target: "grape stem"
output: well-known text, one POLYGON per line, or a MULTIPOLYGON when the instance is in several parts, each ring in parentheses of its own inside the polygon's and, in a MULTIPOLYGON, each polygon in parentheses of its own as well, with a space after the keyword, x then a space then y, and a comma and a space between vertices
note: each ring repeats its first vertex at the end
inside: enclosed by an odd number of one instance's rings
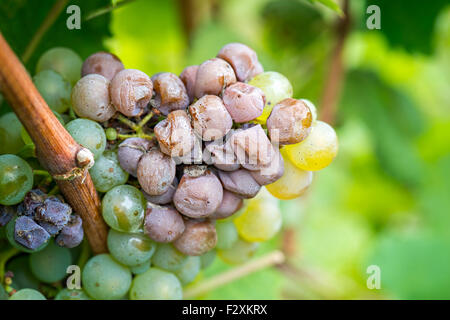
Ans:
POLYGON ((84 21, 87 21, 97 17, 108 13, 128 3, 135 1, 136 0, 123 0, 121 1, 112 1, 113 3, 105 7, 100 8, 95 10, 95 11, 88 13, 84 21))
POLYGON ((121 115, 120 114, 115 118, 126 125, 136 133, 134 134, 118 134, 117 137, 122 140, 124 139, 136 137, 150 140, 153 139, 154 134, 146 134, 143 129, 144 127, 153 116, 153 112, 149 112, 140 122, 136 124, 136 123, 121 115))
POLYGON ((185 299, 192 299, 228 283, 269 266, 278 265, 284 262, 285 258, 284 254, 280 251, 277 250, 261 257, 250 261, 242 265, 225 272, 192 286, 186 288, 183 295, 185 299))
POLYGON ((12 247, 10 249, 5 251, 0 254, 0 281, 2 282, 4 281, 5 269, 6 264, 8 261, 10 259, 16 255, 20 253, 20 250, 16 248, 12 247))

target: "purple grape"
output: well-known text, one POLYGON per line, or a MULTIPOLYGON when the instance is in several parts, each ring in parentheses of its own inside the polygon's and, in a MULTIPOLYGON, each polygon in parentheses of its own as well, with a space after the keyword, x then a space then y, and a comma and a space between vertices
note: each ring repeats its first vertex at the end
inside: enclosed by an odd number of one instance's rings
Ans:
POLYGON ((223 101, 226 108, 235 122, 241 123, 253 120, 260 116, 262 114, 265 104, 265 95, 261 89, 242 82, 238 82, 226 88, 223 94, 223 101))
POLYGON ((240 168, 240 163, 238 162, 236 157, 231 146, 230 139, 224 143, 219 140, 214 141, 205 143, 205 152, 203 153, 203 157, 204 161, 208 164, 213 164, 217 168, 224 171, 234 171, 240 168))
POLYGON ((46 194, 39 189, 33 189, 28 192, 25 196, 23 201, 19 206, 18 211, 19 215, 24 215, 32 217, 34 217, 36 208, 43 204, 46 197, 46 194))
POLYGON ((42 227, 29 217, 25 216, 21 216, 16 219, 14 229, 14 238, 16 242, 29 249, 34 250, 38 248, 44 244, 50 238, 50 234, 42 227))
POLYGON ((154 149, 143 155, 138 164, 137 175, 138 180, 142 188, 147 194, 155 196, 156 195, 161 195, 168 191, 175 177, 175 170, 176 164, 172 158, 155 149, 154 149))
POLYGON ((64 226, 60 233, 56 236, 55 240, 58 245, 62 247, 73 248, 77 246, 82 242, 84 235, 82 224, 82 218, 78 215, 72 215, 70 220, 67 225, 64 226))
POLYGON ((185 229, 183 218, 174 208, 158 206, 148 202, 148 205, 144 222, 144 233, 152 239, 152 240, 165 243, 174 241, 181 236, 185 229))
POLYGON ((199 99, 205 95, 219 95, 223 89, 232 84, 236 82, 236 77, 233 69, 228 62, 222 59, 218 58, 213 58, 202 63, 199 67, 197 71, 195 83, 195 90, 194 88, 195 97, 199 99))
POLYGON ((262 186, 270 184, 276 181, 282 177, 284 173, 284 160, 280 153, 278 149, 276 149, 277 154, 274 158, 269 166, 258 171, 251 171, 252 177, 256 180, 258 184, 262 186))
POLYGON ((239 81, 245 81, 249 80, 258 74, 263 72, 262 65, 259 63, 256 52, 247 46, 243 44, 239 43, 230 43, 221 48, 217 56, 227 61, 233 68, 235 72, 236 76, 239 81))
POLYGON ((223 198, 222 202, 219 207, 210 217, 212 219, 223 219, 227 218, 232 215, 240 209, 243 205, 243 199, 235 194, 229 191, 224 189, 223 194, 223 198))
POLYGON ((172 183, 167 191, 161 195, 153 196, 150 195, 144 192, 143 193, 147 201, 148 201, 154 204, 165 205, 163 204, 168 204, 173 201, 172 200, 178 185, 178 179, 175 177, 172 183))
POLYGON ((186 255, 193 256, 197 256, 202 255, 211 250, 216 246, 217 241, 217 237, 216 230, 214 225, 211 221, 207 220, 189 220, 185 222, 185 230, 181 236, 178 239, 174 241, 174 246, 182 253, 186 255))
POLYGON ((3 227, 14 217, 16 209, 12 206, 8 206, 0 205, 0 227, 3 227))
POLYGON ((240 169, 232 172, 219 171, 219 176, 221 183, 222 181, 223 188, 236 194, 243 198, 249 199, 255 197, 259 191, 261 187, 251 175, 250 171, 244 169, 240 169))
POLYGON ((127 172, 133 176, 137 178, 137 169, 138 163, 142 156, 154 145, 152 141, 146 139, 140 138, 128 138, 122 142, 119 146, 118 151, 118 158, 120 166, 127 172))
POLYGON ((153 82, 155 94, 153 98, 152 105, 162 113, 162 114, 167 115, 171 112, 175 110, 179 110, 186 109, 189 104, 189 97, 184 84, 179 77, 172 73, 166 72, 156 74, 151 78, 153 82))
POLYGON ((193 149, 188 153, 181 157, 175 157, 173 158, 175 162, 177 165, 182 164, 190 165, 197 164, 202 164, 203 157, 202 140, 195 135, 194 136, 193 142, 194 146, 193 149))
POLYGON ((185 68, 182 72, 179 77, 183 82, 186 88, 188 96, 189 96, 189 102, 192 103, 194 99, 195 95, 194 93, 196 76, 199 66, 197 65, 192 65, 194 66, 189 66, 185 68))
POLYGON ((118 57, 113 54, 106 52, 98 52, 89 56, 83 63, 81 73, 82 77, 89 74, 99 74, 103 76, 109 80, 112 80, 115 75, 119 72, 125 68, 123 64, 118 57))
POLYGON ((68 204, 61 202, 58 198, 54 197, 48 197, 43 204, 36 208, 35 218, 34 216, 35 221, 47 231, 52 236, 58 233, 69 222, 72 209, 68 204))

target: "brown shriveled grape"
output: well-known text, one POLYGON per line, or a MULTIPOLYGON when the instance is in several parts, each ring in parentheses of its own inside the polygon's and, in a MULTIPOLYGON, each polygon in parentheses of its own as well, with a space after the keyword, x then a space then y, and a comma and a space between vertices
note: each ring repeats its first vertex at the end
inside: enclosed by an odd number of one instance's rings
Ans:
POLYGON ((185 229, 185 225, 182 217, 173 207, 164 207, 148 203, 144 221, 144 233, 153 240, 162 243, 172 242, 181 236, 185 229))
POLYGON ((197 71, 199 67, 198 65, 192 65, 194 66, 189 66, 185 68, 182 72, 179 77, 183 82, 185 86, 187 93, 189 97, 189 102, 192 103, 194 99, 195 95, 194 93, 196 76, 197 75, 197 71))
POLYGON ((280 145, 295 144, 301 142, 308 136, 311 130, 312 120, 312 114, 308 106, 303 101, 290 98, 288 98, 281 101, 273 107, 272 111, 267 121, 267 129, 272 142, 282 144, 280 145))
POLYGON ((242 82, 238 82, 227 87, 223 94, 223 101, 226 108, 235 122, 240 123, 247 122, 255 119, 262 114, 265 104, 265 96, 262 90, 258 88, 242 82))
POLYGON ((185 222, 185 230, 181 236, 173 243, 175 247, 182 253, 186 255, 193 256, 197 256, 202 255, 211 250, 216 246, 217 242, 217 237, 216 230, 214 225, 211 221, 207 220, 189 220, 185 222))
POLYGON ((98 52, 89 56, 83 63, 81 73, 82 77, 89 74, 99 74, 103 76, 109 80, 112 80, 115 75, 119 72, 124 69, 124 65, 116 55, 106 52, 98 52))
POLYGON ((217 57, 226 60, 233 68, 236 74, 238 81, 246 81, 250 79, 256 75, 263 72, 262 65, 259 63, 256 52, 252 49, 245 45, 240 43, 230 43, 221 48, 217 56, 217 57))
POLYGON ((196 98, 200 98, 206 95, 219 95, 223 89, 232 84, 236 82, 236 77, 233 68, 225 60, 217 58, 213 58, 202 63, 198 68, 196 77, 194 93, 196 98))
POLYGON ((251 171, 251 174, 258 184, 262 186, 270 184, 276 181, 282 177, 284 173, 284 160, 280 153, 278 149, 276 149, 276 155, 269 166, 258 171, 251 171))
POLYGON ((137 178, 137 169, 138 163, 142 156, 154 146, 153 142, 149 140, 141 138, 133 137, 125 140, 119 145, 118 150, 118 158, 121 168, 133 176, 137 178))
POLYGON ((189 99, 188 94, 185 87, 183 83, 179 77, 172 73, 164 72, 153 75, 151 79, 153 83, 155 94, 152 101, 152 106, 159 110, 162 114, 167 115, 171 112, 175 110, 179 110, 186 109, 189 104, 189 99))
POLYGON ((232 215, 240 209, 242 208, 243 204, 243 199, 235 194, 229 191, 224 189, 223 194, 223 198, 222 202, 219 207, 210 217, 212 219, 223 219, 227 218, 232 215))
POLYGON ((221 138, 228 133, 232 126, 233 122, 231 117, 220 98, 213 95, 205 95, 188 108, 191 116, 194 132, 205 141, 209 141, 221 138))
POLYGON ((180 213, 191 218, 202 218, 207 217, 214 213, 221 203, 223 195, 223 188, 218 178, 205 166, 190 166, 186 168, 173 198, 173 203, 180 213))
POLYGON ((134 69, 124 69, 115 75, 111 82, 110 91, 111 100, 116 109, 123 114, 130 117, 139 116, 144 111, 153 95, 153 85, 151 80, 144 72, 134 69))
POLYGON ((138 164, 137 171, 137 178, 143 190, 150 195, 161 195, 168 191, 175 177, 176 166, 174 160, 170 157, 155 149, 153 149, 141 157, 138 164))
POLYGON ((220 139, 215 141, 207 142, 205 144, 205 149, 203 153, 203 158, 206 163, 214 165, 217 168, 224 171, 234 171, 240 168, 240 164, 237 159, 231 146, 230 140, 228 140, 224 143, 220 139))
POLYGON ((178 185, 178 179, 175 177, 172 183, 167 191, 161 195, 152 196, 144 192, 143 193, 147 201, 148 201, 154 204, 162 205, 171 203, 176 190, 178 185))
POLYGON ((236 194, 243 198, 249 199, 255 197, 259 191, 261 187, 257 182, 251 175, 250 171, 244 169, 240 169, 232 172, 219 171, 219 176, 221 183, 222 181, 223 188, 236 194))

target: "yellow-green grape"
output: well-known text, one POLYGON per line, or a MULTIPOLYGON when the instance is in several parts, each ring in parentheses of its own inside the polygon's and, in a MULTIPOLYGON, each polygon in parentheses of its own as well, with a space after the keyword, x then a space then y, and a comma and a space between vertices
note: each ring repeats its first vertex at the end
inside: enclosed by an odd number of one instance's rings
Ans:
POLYGON ((68 48, 60 47, 56 47, 50 49, 41 55, 37 63, 36 69, 36 73, 37 73, 43 70, 52 70, 58 73, 71 83, 72 85, 76 83, 80 78, 81 74, 81 69, 83 62, 77 53, 72 50, 68 48))
POLYGON ((33 183, 33 171, 29 164, 21 158, 10 154, 0 155, 0 204, 5 205, 14 205, 19 203, 23 200, 26 193, 31 190, 33 183))
POLYGON ((33 82, 36 87, 48 105, 51 109, 56 111, 62 113, 68 110, 70 106, 71 92, 71 87, 70 83, 66 80, 59 74, 54 71, 50 70, 43 70, 35 75, 33 78, 33 82))
POLYGON ((231 264, 240 264, 245 262, 251 258, 256 252, 260 244, 256 242, 248 242, 242 239, 238 239, 231 248, 224 250, 217 250, 219 257, 225 262, 231 264))
POLYGON ((0 117, 0 154, 15 154, 19 152, 22 148, 24 144, 21 139, 21 133, 22 125, 17 117, 14 113, 10 112, 11 113, 7 113, 0 117))
POLYGON ((321 121, 316 121, 313 125, 311 132, 305 140, 297 144, 289 145, 284 148, 288 157, 294 165, 301 169, 309 171, 315 171, 320 170, 328 166, 336 156, 338 151, 338 141, 336 133, 332 127, 326 123, 321 121))
POLYGON ((10 300, 46 300, 45 296, 40 293, 39 291, 32 289, 25 288, 18 291, 13 294, 9 299, 10 300))
POLYGON ((174 274, 157 268, 151 268, 143 273, 136 276, 133 281, 130 291, 130 300, 182 300, 182 287, 180 281, 174 274))
POLYGON ((219 249, 227 249, 231 248, 235 241, 237 241, 238 237, 238 232, 235 225, 232 221, 222 221, 218 220, 216 223, 216 231, 218 240, 217 241, 216 248, 219 249))
POLYGON ((284 159, 284 175, 278 180, 272 184, 266 185, 266 189, 276 198, 284 200, 288 200, 296 198, 302 195, 312 182, 313 174, 311 171, 306 171, 298 168, 287 158, 286 153, 282 148, 281 153, 284 159))
POLYGON ((263 188, 263 189, 255 198, 250 200, 246 210, 238 217, 233 221, 241 238, 250 242, 260 242, 269 240, 280 230, 282 222, 282 218, 278 202, 278 200, 274 198, 263 188))
POLYGON ((247 83, 259 88, 264 92, 266 101, 264 109, 262 115, 257 118, 256 122, 263 124, 265 123, 271 112, 273 107, 279 102, 287 98, 291 98, 293 94, 293 89, 291 84, 287 78, 283 75, 277 72, 269 71, 257 75, 247 83))

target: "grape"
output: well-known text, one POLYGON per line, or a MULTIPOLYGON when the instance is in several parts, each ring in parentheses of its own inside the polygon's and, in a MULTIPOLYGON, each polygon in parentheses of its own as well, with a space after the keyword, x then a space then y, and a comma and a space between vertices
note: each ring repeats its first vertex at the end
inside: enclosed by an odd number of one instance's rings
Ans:
POLYGON ((269 240, 280 230, 282 221, 281 212, 277 200, 265 194, 267 191, 261 193, 254 199, 250 200, 248 205, 240 216, 234 219, 234 223, 241 238, 250 242, 261 242, 269 240))
POLYGON ((11 206, 6 206, 0 205, 0 227, 3 227, 14 217, 15 213, 15 208, 11 206))
POLYGON ((185 222, 185 230, 181 236, 174 242, 174 246, 181 252, 187 255, 192 256, 198 256, 203 254, 207 252, 215 247, 217 242, 217 237, 216 230, 214 225, 211 221, 205 220, 206 221, 198 220, 189 220, 185 222))
POLYGON ((71 96, 71 100, 74 112, 80 117, 87 118, 94 121, 103 122, 109 120, 114 115, 116 111, 111 103, 109 92, 110 81, 101 75, 97 74, 90 74, 85 76, 78 81, 74 87, 71 96))
POLYGON ((316 107, 310 100, 306 99, 300 99, 310 110, 311 111, 312 119, 313 122, 317 120, 318 116, 317 115, 317 109, 316 107))
POLYGON ((14 258, 8 262, 6 266, 5 271, 10 271, 14 274, 13 279, 12 287, 17 290, 25 288, 29 288, 39 290, 40 282, 34 276, 31 272, 29 264, 29 255, 20 255, 14 258))
POLYGON ((0 154, 15 154, 19 152, 22 148, 24 144, 21 138, 21 131, 23 127, 21 123, 15 114, 11 112, 9 112, 0 117, 0 154))
POLYGON ((225 60, 218 58, 214 58, 206 61, 202 63, 199 67, 197 71, 194 91, 195 97, 199 99, 205 95, 219 95, 223 89, 232 84, 236 82, 236 76, 232 67, 225 60))
POLYGON ((193 142, 194 146, 190 152, 181 157, 175 157, 173 158, 176 164, 185 164, 189 165, 194 164, 202 164, 203 156, 202 144, 202 140, 196 136, 195 137, 193 142))
POLYGON ((14 293, 9 299, 10 300, 46 300, 45 296, 40 293, 39 291, 32 289, 25 288, 27 289, 22 289, 14 293))
POLYGON ((173 198, 174 205, 180 213, 192 218, 197 218, 206 217, 214 213, 221 203, 223 195, 223 189, 218 178, 209 170, 207 170, 205 166, 193 166, 186 168, 173 198))
POLYGON ((162 152, 172 157, 181 157, 191 152, 194 146, 194 141, 195 137, 192 129, 188 115, 185 110, 176 110, 169 113, 166 119, 159 122, 154 129, 155 135, 159 143, 160 148, 162 152))
POLYGON ((99 74, 111 81, 115 75, 120 71, 124 69, 124 65, 116 55, 106 52, 98 52, 91 55, 84 61, 82 66, 81 73, 82 77, 83 77, 89 74, 99 74))
POLYGON ((71 88, 71 84, 66 80, 59 74, 51 70, 43 70, 35 75, 33 78, 33 82, 37 89, 48 105, 51 109, 56 111, 62 113, 68 110, 70 106, 71 88))
POLYGON ((204 161, 209 164, 213 164, 217 168, 224 171, 234 171, 240 168, 240 164, 237 159, 235 155, 230 142, 232 140, 228 139, 225 143, 219 140, 208 142, 205 143, 205 151, 203 154, 204 161))
POLYGON ((5 205, 15 205, 22 201, 26 193, 32 188, 33 182, 33 172, 28 163, 19 157, 11 154, 0 155, 0 204, 5 205))
POLYGON ((232 215, 240 209, 243 205, 243 199, 238 196, 235 194, 227 190, 223 190, 223 197, 222 202, 218 208, 210 217, 210 218, 215 219, 223 219, 227 218, 232 215))
POLYGON ((145 203, 145 199, 141 191, 134 187, 129 185, 122 185, 113 188, 104 195, 102 202, 102 212, 105 222, 112 228, 118 231, 125 232, 137 232, 141 227, 144 219, 145 203))
POLYGON ((126 267, 118 263, 108 254, 101 254, 93 257, 87 262, 82 272, 82 283, 87 294, 93 298, 99 300, 117 300, 123 298, 131 287, 132 277, 130 270, 126 267))
POLYGON ((251 258, 256 252, 260 244, 256 242, 248 242, 241 239, 238 239, 233 245, 230 249, 222 250, 218 250, 218 254, 223 261, 230 264, 241 264, 245 262, 251 258))
POLYGON ((33 275, 42 282, 49 283, 53 283, 62 280, 67 275, 66 272, 68 266, 72 264, 72 257, 69 249, 61 247, 55 244, 54 241, 51 241, 46 248, 38 252, 30 254, 30 268, 33 275))
POLYGON ((219 171, 219 177, 222 184, 225 189, 234 193, 242 197, 247 199, 252 198, 258 193, 261 187, 255 180, 251 175, 250 171, 244 169, 240 169, 232 172, 219 171))
POLYGON ((39 58, 36 69, 36 73, 37 73, 43 70, 52 70, 58 73, 66 79, 73 85, 80 77, 80 72, 82 65, 82 60, 77 53, 72 50, 68 48, 59 47, 55 47, 47 51, 39 58))
POLYGON ((61 202, 58 198, 54 197, 50 197, 45 199, 43 204, 36 208, 35 212, 34 220, 48 232, 52 236, 56 235, 65 225, 69 222, 72 211, 71 207, 65 203, 61 202))
POLYGON ((152 141, 141 138, 133 137, 125 140, 119 145, 118 152, 118 158, 120 165, 124 170, 130 174, 135 177, 137 176, 137 169, 138 163, 143 154, 147 152, 153 146, 152 141))
POLYGON ((183 82, 185 86, 189 99, 189 103, 192 103, 194 99, 195 93, 194 95, 195 86, 195 82, 198 69, 199 65, 192 65, 194 66, 189 66, 185 68, 182 72, 179 77, 183 82))
POLYGON ((155 205, 148 203, 148 206, 144 222, 144 233, 149 237, 154 240, 158 242, 171 242, 177 239, 182 234, 185 229, 184 221, 182 217, 174 208, 168 207, 163 207, 155 205))
POLYGON ((137 172, 138 181, 145 192, 150 195, 161 195, 168 191, 175 176, 176 164, 172 158, 155 149, 142 156, 138 163, 137 172))
POLYGON ((292 97, 293 93, 293 89, 291 84, 287 78, 281 74, 277 72, 269 71, 271 72, 264 72, 253 77, 248 83, 253 86, 260 88, 264 93, 266 98, 266 103, 262 115, 256 119, 257 122, 263 124, 265 123, 271 112, 273 107, 279 102, 284 99, 292 97))
POLYGON ((111 81, 110 88, 110 92, 111 100, 116 109, 123 114, 130 117, 138 116, 142 114, 153 95, 153 85, 151 80, 144 72, 134 69, 124 69, 116 74, 111 81))
POLYGON ((222 222, 217 222, 216 225, 217 239, 217 243, 216 248, 219 249, 225 250, 226 249, 230 249, 233 245, 238 239, 238 233, 233 221, 226 221, 222 222))
POLYGON ((211 250, 200 256, 201 262, 201 269, 205 269, 211 265, 214 261, 216 256, 216 250, 211 250))
POLYGON ((136 275, 141 274, 147 271, 151 266, 151 261, 150 259, 136 266, 132 267, 130 267, 131 272, 136 275))
MULTIPOLYGON (((266 189, 275 197, 283 200, 288 200, 296 198, 302 195, 310 185, 312 181, 313 176, 312 172, 303 170, 298 168, 288 159, 284 155, 284 175, 278 180, 272 184, 266 185, 266 189)), ((285 151, 283 149, 281 154, 285 155, 285 151)))
POLYGON ((233 68, 237 77, 238 81, 246 81, 250 79, 263 71, 262 67, 259 62, 257 56, 256 52, 247 46, 243 44, 239 43, 230 43, 222 47, 217 56, 219 58, 226 60, 233 68))
POLYGON ((326 123, 321 121, 317 121, 313 124, 311 132, 305 140, 297 144, 286 146, 286 153, 287 155, 294 165, 303 170, 314 171, 320 170, 328 166, 333 160, 336 157, 338 149, 338 142, 336 133, 332 127, 326 123))
POLYGON ((233 122, 231 117, 220 98, 212 95, 205 95, 189 107, 189 112, 192 119, 192 125, 196 134, 205 141, 209 141, 221 138, 229 132, 232 126, 233 122))
POLYGON ((40 226, 30 218, 25 216, 20 216, 12 219, 6 226, 6 235, 9 242, 12 246, 24 252, 30 253, 40 251, 48 245, 48 240, 50 239, 50 235, 40 226))
POLYGON ((226 108, 235 122, 241 123, 253 120, 261 115, 263 111, 265 103, 265 96, 261 89, 241 82, 238 82, 226 88, 223 94, 223 101, 226 108))
POLYGON ((84 235, 82 224, 82 218, 78 215, 72 215, 70 220, 68 224, 64 226, 60 233, 56 236, 55 241, 58 245, 64 247, 69 248, 73 248, 78 246, 82 242, 84 235))
POLYGON ((186 263, 183 268, 176 272, 175 274, 178 278, 180 281, 182 285, 186 285, 192 282, 199 273, 201 268, 201 261, 200 257, 196 256, 189 256, 186 263))
POLYGON ((155 196, 148 195, 147 193, 143 193, 147 201, 152 202, 150 203, 162 205, 171 203, 173 199, 173 197, 178 186, 178 179, 175 177, 172 183, 167 191, 161 195, 155 196))
POLYGON ((156 250, 151 260, 153 265, 162 269, 167 270, 173 272, 177 271, 184 267, 187 261, 187 256, 179 251, 171 244, 163 243, 158 245, 156 250))
POLYGON ((95 162, 94 166, 89 170, 92 179, 95 187, 98 191, 102 192, 106 192, 116 186, 121 185, 126 183, 128 179, 128 173, 120 167, 117 153, 113 151, 105 151, 95 162))
POLYGON ((113 230, 115 229, 110 229, 108 234, 107 243, 109 251, 114 258, 119 262, 127 266, 137 266, 149 260, 154 253, 156 248, 156 244, 144 235, 140 233, 124 233, 113 230))
POLYGON ((262 186, 265 185, 270 184, 276 181, 282 177, 284 173, 284 160, 280 153, 278 149, 276 149, 276 155, 272 161, 271 165, 266 168, 264 168, 259 171, 252 171, 250 172, 252 176, 258 184, 262 186))
POLYGON ((46 198, 46 194, 39 189, 34 189, 28 192, 27 192, 22 203, 18 205, 18 210, 17 210, 19 215, 26 215, 32 217, 34 217, 36 209, 43 204, 46 198))
POLYGON ((58 292, 54 299, 57 300, 92 300, 83 290, 73 289, 69 289, 65 288, 58 292))
POLYGON ((75 141, 84 147, 88 149, 94 154, 94 158, 96 159, 101 156, 105 149, 106 145, 106 137, 104 131, 101 126, 97 123, 93 121, 86 119, 76 119, 69 122, 66 126, 67 131, 69 132, 75 141))
POLYGON ((189 97, 185 87, 183 83, 179 77, 172 73, 166 72, 162 73, 159 73, 151 77, 154 87, 155 95, 152 102, 152 106, 159 110, 162 114, 167 115, 172 111, 186 109, 189 104, 189 97))
POLYGON ((173 274, 156 268, 152 268, 139 275, 137 275, 133 281, 130 293, 130 300, 182 300, 182 289, 181 284, 177 277, 173 274))

